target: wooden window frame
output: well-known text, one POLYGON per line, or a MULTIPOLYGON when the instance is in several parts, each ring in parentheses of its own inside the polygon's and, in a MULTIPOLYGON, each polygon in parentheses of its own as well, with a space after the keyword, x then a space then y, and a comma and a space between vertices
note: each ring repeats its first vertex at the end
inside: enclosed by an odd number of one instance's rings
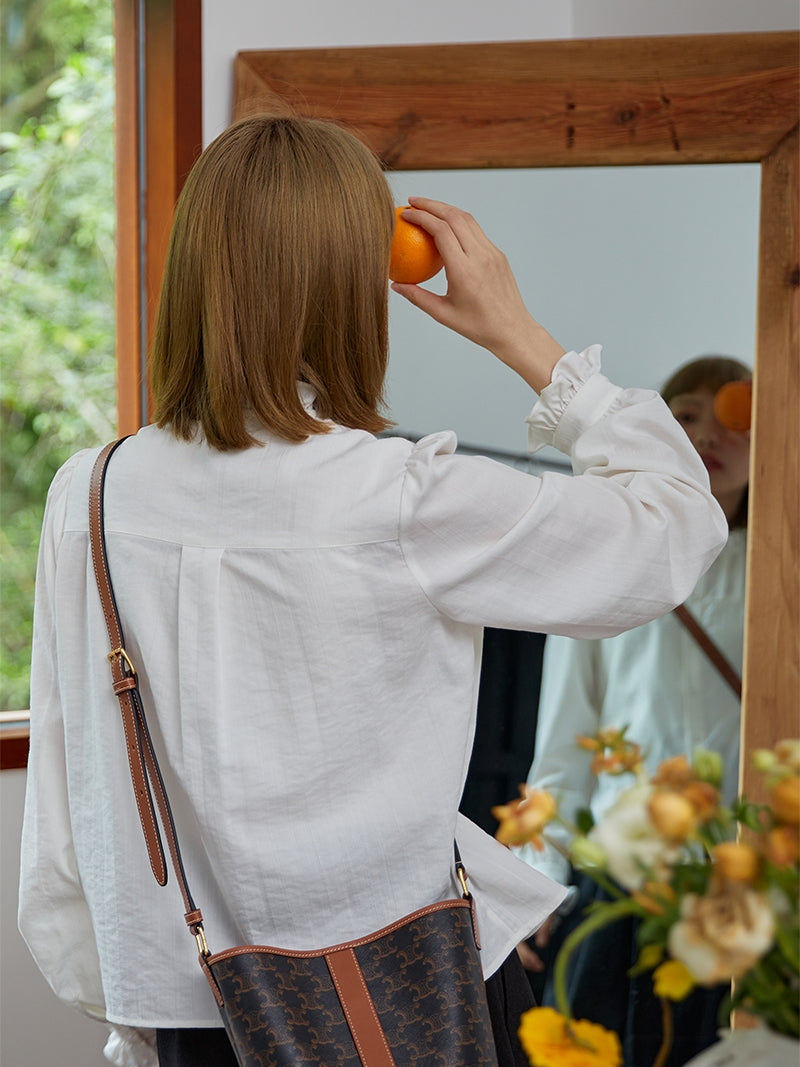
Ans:
POLYGON ((175 203, 190 168, 202 150, 202 0, 115 0, 117 262, 116 269, 117 401, 119 434, 133 433, 148 420, 150 401, 146 370, 161 279, 175 203))
MULTIPOLYGON (((175 202, 189 170, 202 149, 202 75, 201 0, 114 0, 115 42, 116 265, 115 288, 118 433, 133 433, 148 420, 149 408, 146 361, 151 339, 160 282, 175 202)), ((25 768, 27 761, 29 733, 26 716, 0 716, 0 770, 25 768)))

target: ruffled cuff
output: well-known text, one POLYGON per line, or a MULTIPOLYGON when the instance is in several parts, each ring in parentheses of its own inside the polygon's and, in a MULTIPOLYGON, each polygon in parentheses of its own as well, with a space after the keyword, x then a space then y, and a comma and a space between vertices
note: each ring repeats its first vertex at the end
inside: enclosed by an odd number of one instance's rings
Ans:
POLYGON ((580 353, 573 351, 566 353, 555 366, 551 382, 542 392, 532 410, 525 420, 528 424, 528 451, 534 452, 550 444, 569 455, 573 443, 583 429, 606 411, 620 391, 599 373, 602 346, 596 343, 580 353), (579 397, 581 402, 574 403, 579 397))

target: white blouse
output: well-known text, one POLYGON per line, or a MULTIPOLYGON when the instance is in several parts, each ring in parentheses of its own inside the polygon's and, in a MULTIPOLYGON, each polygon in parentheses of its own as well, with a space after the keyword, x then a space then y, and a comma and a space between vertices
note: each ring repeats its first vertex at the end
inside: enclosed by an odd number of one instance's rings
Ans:
MULTIPOLYGON (((128 653, 137 667, 179 832, 187 874, 212 951, 247 942, 314 949, 363 935, 423 905, 453 895, 452 842, 456 836, 475 890, 487 976, 559 904, 564 892, 457 814, 473 739, 483 625, 596 637, 641 624, 684 600, 726 541, 725 522, 694 449, 657 394, 616 388, 599 373, 599 348, 563 357, 528 419, 531 446, 555 444, 570 455, 578 476, 532 476, 480 457, 458 456, 452 432, 435 433, 416 444, 343 428, 292 445, 258 430, 263 447, 224 453, 149 426, 121 446, 108 467, 105 534, 128 653)), ((109 1021, 139 1027, 219 1027, 220 1019, 185 926, 178 886, 158 887, 149 869, 131 789, 116 699, 111 691, 107 640, 89 556, 86 508, 89 477, 97 449, 75 455, 57 474, 49 494, 37 576, 28 787, 22 848, 20 928, 41 969, 60 998, 109 1021)), ((301 386, 304 402, 313 410, 312 391, 301 386)))
MULTIPOLYGON (((729 803, 737 794, 740 722, 740 700, 678 618, 671 613, 615 637, 591 642, 553 636, 546 640, 534 759, 528 780, 533 787, 549 790, 558 798, 560 814, 572 821, 579 808, 589 808, 597 821, 620 794, 634 783, 630 774, 594 776, 590 770, 591 754, 576 747, 577 734, 590 735, 603 728, 628 726, 627 737, 643 746, 646 765, 652 774, 663 759, 684 753, 689 759, 698 747, 719 752, 724 762, 723 796, 729 803)), ((685 604, 740 676, 742 671, 744 614, 746 530, 733 530, 726 545, 685 604)), ((542 853, 528 846, 518 852, 533 868, 565 884, 569 876, 569 861, 554 847, 548 844, 542 853)), ((564 828, 552 823, 547 836, 566 847, 571 837, 564 828)))

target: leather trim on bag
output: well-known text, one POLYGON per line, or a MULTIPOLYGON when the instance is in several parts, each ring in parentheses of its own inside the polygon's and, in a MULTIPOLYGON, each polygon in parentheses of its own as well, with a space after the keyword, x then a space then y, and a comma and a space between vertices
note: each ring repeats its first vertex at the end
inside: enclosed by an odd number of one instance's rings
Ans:
POLYGON ((326 955, 325 959, 338 995, 352 1036, 362 1062, 370 1067, 396 1067, 373 1002, 356 957, 352 949, 344 949, 326 955))

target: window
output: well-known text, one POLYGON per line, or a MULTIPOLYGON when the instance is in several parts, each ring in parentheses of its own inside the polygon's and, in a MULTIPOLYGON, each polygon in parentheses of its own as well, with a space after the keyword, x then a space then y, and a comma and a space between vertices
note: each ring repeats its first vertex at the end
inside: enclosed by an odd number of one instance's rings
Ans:
MULTIPOLYGON (((147 399, 145 360, 171 216, 182 181, 201 148, 201 0, 50 0, 44 7, 27 0, 8 0, 1 17, 6 53, 0 80, 2 103, 0 209, 3 248, 0 264, 4 301, 0 402, 2 434, 2 684, 0 708, 12 714, 27 705, 29 652, 36 552, 46 491, 56 467, 80 447, 102 443, 120 433, 134 432, 146 419, 147 399)), ((1 721, 2 766, 23 766, 18 728, 5 730, 1 721)))

